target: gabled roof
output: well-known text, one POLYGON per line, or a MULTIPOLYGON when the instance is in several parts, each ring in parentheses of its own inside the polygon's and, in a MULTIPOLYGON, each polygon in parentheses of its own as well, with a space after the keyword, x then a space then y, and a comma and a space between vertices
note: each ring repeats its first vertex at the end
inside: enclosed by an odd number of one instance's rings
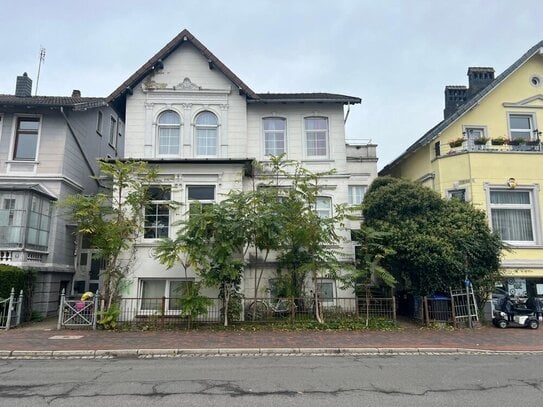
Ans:
POLYGON ((348 96, 339 94, 323 93, 257 93, 259 99, 250 101, 250 103, 272 103, 315 102, 341 103, 346 104, 352 104, 361 103, 361 99, 356 97, 348 96))
POLYGON ((125 99, 128 88, 132 88, 144 79, 150 73, 155 69, 157 65, 166 58, 185 42, 189 42, 206 57, 213 68, 217 69, 222 73, 250 98, 259 98, 253 90, 252 90, 199 41, 187 30, 185 29, 167 44, 108 96, 108 102, 115 102, 118 98, 125 99))
POLYGON ((0 94, 0 106, 9 107, 18 107, 22 106, 35 107, 69 107, 75 110, 82 110, 95 107, 105 106, 107 101, 103 98, 91 97, 75 97, 53 96, 33 96, 23 97, 12 95, 0 94))
POLYGON ((406 157, 415 151, 433 141, 439 134, 476 105, 486 96, 533 56, 543 47, 543 41, 540 41, 532 47, 516 61, 497 77, 486 87, 481 90, 457 109, 453 114, 446 119, 440 122, 426 133, 414 143, 403 153, 380 171, 379 174, 387 174, 390 169, 395 166, 406 157))
POLYGON ((111 104, 119 113, 124 114, 126 95, 149 74, 159 67, 165 59, 179 47, 186 42, 190 43, 203 54, 208 61, 211 67, 218 70, 237 86, 241 93, 246 94, 248 102, 253 103, 263 102, 268 103, 326 102, 331 103, 339 103, 348 104, 361 102, 360 98, 342 95, 323 93, 256 93, 238 77, 196 38, 187 30, 185 29, 168 43, 107 97, 107 102, 111 104))

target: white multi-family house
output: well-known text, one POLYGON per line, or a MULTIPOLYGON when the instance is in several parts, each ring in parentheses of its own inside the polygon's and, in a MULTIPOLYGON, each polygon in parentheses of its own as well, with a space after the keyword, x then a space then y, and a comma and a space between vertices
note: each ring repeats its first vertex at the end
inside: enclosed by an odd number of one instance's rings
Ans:
MULTIPOLYGON (((220 200, 228 191, 249 188, 251 174, 246 172, 253 160, 266 161, 272 155, 286 154, 287 159, 300 161, 305 167, 315 172, 336 169, 336 173, 323 179, 324 190, 317 203, 319 212, 330 214, 337 203, 359 204, 366 188, 376 176, 375 144, 347 145, 345 141, 345 124, 350 106, 361 102, 357 97, 326 93, 256 93, 240 79, 188 31, 184 30, 141 67, 108 97, 108 102, 126 122, 125 158, 144 160, 159 167, 161 188, 151 191, 154 198, 147 210, 144 234, 137 244, 137 256, 131 276, 131 283, 124 293, 126 297, 153 298, 171 295, 184 276, 180 268, 168 270, 153 258, 153 249, 160 237, 175 237, 176 227, 171 225, 181 219, 192 201, 211 202, 220 200), (180 203, 182 209, 174 210, 167 205, 170 200, 180 203)), ((354 296, 352 292, 345 291, 333 280, 321 279, 320 288, 325 297, 354 296)), ((353 262, 355 248, 350 240, 350 230, 344 229, 346 242, 343 248, 345 262, 353 262)), ((242 288, 246 296, 254 296, 253 284, 245 283, 242 288)), ((269 288, 272 271, 263 280, 262 289, 269 288)), ((249 281, 253 278, 248 269, 244 280, 249 281)), ((358 228, 355 221, 351 227, 358 228)))
POLYGON ((36 275, 32 297, 32 310, 44 315, 52 315, 57 311, 62 290, 75 293, 98 289, 100 263, 91 259, 89 247, 83 242, 78 253, 74 235, 74 228, 55 204, 66 196, 76 194, 94 194, 98 189, 98 181, 90 177, 98 175, 98 158, 115 157, 123 154, 123 123, 118 114, 108 106, 104 98, 81 97, 81 93, 75 89, 70 97, 58 96, 32 96, 32 81, 26 73, 17 77, 15 94, 0 94, 0 263, 8 264, 35 271, 36 275))

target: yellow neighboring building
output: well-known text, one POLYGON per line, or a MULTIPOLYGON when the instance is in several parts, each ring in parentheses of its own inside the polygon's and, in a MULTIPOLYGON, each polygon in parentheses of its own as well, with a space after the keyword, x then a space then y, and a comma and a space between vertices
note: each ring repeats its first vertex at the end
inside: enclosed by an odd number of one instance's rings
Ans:
POLYGON ((499 233, 512 250, 504 252, 502 265, 506 279, 504 288, 516 296, 533 295, 543 296, 543 190, 543 147, 541 143, 541 131, 543 127, 543 40, 533 47, 495 79, 493 68, 468 68, 469 86, 446 86, 445 91, 445 118, 413 144, 400 156, 382 170, 378 175, 389 175, 419 181, 446 197, 455 197, 470 202, 476 207, 486 211, 491 228, 499 233))

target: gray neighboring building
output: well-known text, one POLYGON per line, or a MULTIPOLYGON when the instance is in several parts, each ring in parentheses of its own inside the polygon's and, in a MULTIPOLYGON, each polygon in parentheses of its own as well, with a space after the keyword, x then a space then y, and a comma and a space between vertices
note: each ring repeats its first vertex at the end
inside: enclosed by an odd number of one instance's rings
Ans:
POLYGON ((31 96, 32 80, 25 74, 17 77, 15 95, 0 94, 0 263, 34 269, 37 275, 33 296, 33 310, 45 315, 51 315, 57 312, 60 292, 64 290, 75 293, 98 288, 99 264, 94 263, 84 244, 77 243, 67 217, 60 215, 55 203, 68 195, 79 194, 92 194, 98 191, 98 182, 90 177, 98 173, 97 158, 122 156, 124 143, 124 123, 102 98, 81 97, 80 91, 74 90, 70 97, 45 96, 31 96))

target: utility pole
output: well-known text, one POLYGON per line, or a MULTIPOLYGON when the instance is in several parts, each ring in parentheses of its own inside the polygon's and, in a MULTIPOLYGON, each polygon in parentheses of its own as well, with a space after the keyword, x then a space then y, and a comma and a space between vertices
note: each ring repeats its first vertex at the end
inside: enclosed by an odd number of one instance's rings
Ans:
POLYGON ((36 81, 35 96, 37 95, 39 82, 41 66, 44 61, 46 52, 46 49, 41 46, 40 45, 39 63, 37 77, 36 81))

